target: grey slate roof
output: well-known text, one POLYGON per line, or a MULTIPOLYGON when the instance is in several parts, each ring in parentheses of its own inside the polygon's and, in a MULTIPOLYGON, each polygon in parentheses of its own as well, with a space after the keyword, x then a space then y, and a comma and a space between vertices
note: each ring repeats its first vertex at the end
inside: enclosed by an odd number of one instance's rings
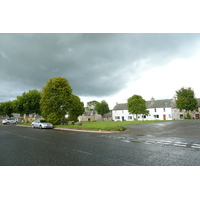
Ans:
MULTIPOLYGON (((152 108, 176 108, 176 103, 174 99, 164 99, 162 100, 156 100, 146 101, 146 105, 147 109, 152 108)), ((113 109, 114 110, 127 110, 127 103, 118 103, 120 104, 116 104, 113 109)), ((200 108, 200 98, 196 99, 198 100, 198 105, 200 108)))

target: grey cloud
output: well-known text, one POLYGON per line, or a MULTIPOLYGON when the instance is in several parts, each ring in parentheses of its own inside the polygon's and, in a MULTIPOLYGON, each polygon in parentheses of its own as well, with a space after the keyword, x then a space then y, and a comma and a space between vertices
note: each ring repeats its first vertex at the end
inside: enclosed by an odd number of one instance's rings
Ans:
MULTIPOLYGON (((14 94, 31 89, 41 89, 46 83, 49 78, 61 76, 68 79, 73 89, 73 94, 84 96, 102 96, 111 95, 118 92, 125 87, 128 80, 133 79, 137 79, 137 71, 141 66, 138 64, 140 60, 144 60, 148 59, 150 67, 160 66, 169 62, 175 58, 182 58, 192 56, 199 48, 200 34, 0 34, 0 86, 3 95, 4 88, 3 85, 8 84, 7 90, 14 94)), ((5 96, 0 96, 0 101, 5 101, 5 96)))

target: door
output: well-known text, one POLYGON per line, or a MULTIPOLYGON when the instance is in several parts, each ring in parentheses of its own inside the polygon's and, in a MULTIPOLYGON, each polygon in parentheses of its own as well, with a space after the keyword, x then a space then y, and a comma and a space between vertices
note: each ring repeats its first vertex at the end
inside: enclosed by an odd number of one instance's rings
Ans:
POLYGON ((122 121, 124 121, 124 116, 122 116, 122 121))
POLYGON ((195 114, 196 119, 200 119, 200 115, 199 114, 195 114))
POLYGON ((166 115, 163 115, 163 120, 166 120, 166 115))

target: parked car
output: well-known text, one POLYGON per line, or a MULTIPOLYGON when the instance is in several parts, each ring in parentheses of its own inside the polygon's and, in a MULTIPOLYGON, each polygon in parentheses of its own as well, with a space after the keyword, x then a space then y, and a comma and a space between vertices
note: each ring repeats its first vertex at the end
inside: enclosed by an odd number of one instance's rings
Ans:
POLYGON ((16 119, 12 118, 8 118, 10 119, 6 119, 2 120, 2 123, 3 125, 8 124, 17 124, 17 123, 16 119))
POLYGON ((38 119, 34 121, 31 123, 32 128, 41 128, 39 129, 48 128, 53 128, 53 125, 47 121, 46 120, 42 120, 38 119))

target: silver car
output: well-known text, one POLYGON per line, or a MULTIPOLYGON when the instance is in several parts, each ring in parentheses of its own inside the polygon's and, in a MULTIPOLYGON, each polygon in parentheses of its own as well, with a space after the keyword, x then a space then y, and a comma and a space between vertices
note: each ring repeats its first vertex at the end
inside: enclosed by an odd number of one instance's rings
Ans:
POLYGON ((2 120, 2 123, 3 125, 8 124, 17 124, 17 123, 16 119, 12 118, 8 118, 10 119, 6 119, 2 120))
POLYGON ((47 121, 45 120, 38 119, 34 121, 34 123, 33 121, 31 125, 32 127, 33 128, 41 128, 39 129, 48 128, 53 128, 53 125, 47 121))

